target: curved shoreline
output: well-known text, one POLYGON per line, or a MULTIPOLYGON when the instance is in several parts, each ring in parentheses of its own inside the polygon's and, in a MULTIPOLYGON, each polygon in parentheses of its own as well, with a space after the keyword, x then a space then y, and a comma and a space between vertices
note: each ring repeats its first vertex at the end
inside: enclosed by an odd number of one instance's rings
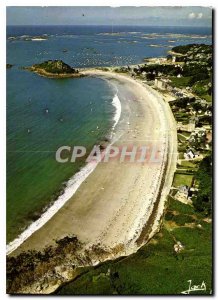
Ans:
POLYGON ((114 123, 112 127, 113 131, 114 129, 118 123, 121 115, 121 110, 122 110, 120 101, 117 94, 113 97, 112 105, 115 107, 116 110, 114 116, 114 123))
POLYGON ((35 221, 28 226, 26 230, 25 230, 16 238, 7 245, 6 250, 6 254, 8 255, 14 251, 27 239, 35 232, 38 230, 50 220, 68 200, 72 197, 79 187, 90 174, 94 171, 97 166, 97 162, 96 161, 94 162, 90 162, 68 180, 66 187, 63 194, 59 196, 52 206, 47 209, 40 217, 40 218, 35 221))
MULTIPOLYGON (((115 79, 122 84, 123 92, 126 91, 124 105, 129 106, 130 120, 125 126, 124 134, 114 143, 119 147, 128 142, 138 146, 145 142, 158 143, 162 154, 160 164, 133 164, 125 163, 121 165, 114 162, 106 165, 100 164, 81 185, 74 195, 41 229, 37 231, 18 248, 12 255, 17 255, 23 251, 32 250, 40 251, 55 240, 71 234, 76 235, 83 245, 83 249, 81 253, 81 263, 75 263, 76 267, 84 266, 87 262, 82 259, 89 253, 89 264, 95 265, 102 261, 116 258, 122 255, 128 255, 134 252, 158 230, 166 201, 166 197, 170 189, 176 165, 176 126, 168 104, 164 102, 161 95, 142 83, 124 75, 94 70, 90 70, 85 73, 92 76, 102 76, 109 79, 115 79), (107 254, 92 257, 91 248, 99 244, 105 250, 107 254), (148 231, 145 238, 139 239, 144 229, 148 231)), ((34 286, 25 287, 25 291, 36 293, 34 286)), ((41 292, 46 293, 51 292, 51 287, 49 287, 41 292)), ((54 285, 53 291, 58 287, 54 285)), ((65 278, 63 282, 70 280, 65 278)))
MULTIPOLYGON (((33 222, 17 237, 6 245, 6 255, 8 255, 18 248, 19 246, 35 232, 45 225, 59 210, 75 193, 80 186, 86 179, 95 169, 99 163, 97 161, 93 161, 88 163, 78 172, 71 177, 67 182, 66 187, 63 194, 58 197, 55 201, 37 220, 33 222)), ((113 118, 114 122, 113 127, 112 125, 111 131, 113 131, 119 121, 121 114, 121 103, 116 93, 112 100, 112 104, 115 108, 115 113, 113 118)))

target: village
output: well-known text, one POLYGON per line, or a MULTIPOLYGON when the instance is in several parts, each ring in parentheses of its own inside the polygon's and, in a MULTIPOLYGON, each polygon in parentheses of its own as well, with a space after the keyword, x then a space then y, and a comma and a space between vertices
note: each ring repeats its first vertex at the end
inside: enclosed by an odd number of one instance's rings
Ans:
POLYGON ((167 57, 145 59, 145 64, 116 68, 115 72, 129 73, 133 77, 141 80, 148 85, 162 93, 164 100, 168 102, 171 108, 177 123, 178 153, 177 169, 174 176, 173 185, 169 196, 186 204, 193 204, 193 200, 197 197, 199 183, 194 176, 199 168, 200 162, 212 152, 212 46, 201 44, 192 44, 190 45, 174 47, 169 53, 167 57))

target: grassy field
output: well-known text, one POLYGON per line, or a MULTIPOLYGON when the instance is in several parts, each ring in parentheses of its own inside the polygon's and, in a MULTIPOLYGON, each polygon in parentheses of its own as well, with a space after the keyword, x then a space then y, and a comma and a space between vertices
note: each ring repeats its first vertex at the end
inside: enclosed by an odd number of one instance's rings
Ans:
POLYGON ((204 99, 208 102, 212 102, 212 95, 204 94, 202 96, 203 100, 204 99))
POLYGON ((174 177, 173 184, 174 187, 178 187, 182 185, 192 186, 191 185, 193 177, 193 175, 191 175, 187 174, 175 173, 174 177))
POLYGON ((179 131, 178 133, 183 135, 187 137, 188 139, 190 136, 190 132, 183 131, 179 131))
POLYGON ((182 152, 179 152, 179 159, 184 159, 184 151, 183 150, 179 150, 182 152))
POLYGON ((175 87, 180 88, 189 86, 189 82, 191 77, 182 77, 178 78, 173 76, 174 77, 170 77, 170 79, 172 82, 172 86, 175 87))
MULTIPOLYGON (((188 143, 184 142, 183 143, 178 145, 178 151, 180 152, 184 152, 182 153, 186 152, 186 148, 187 150, 188 143)), ((183 157, 184 159, 184 154, 183 157)))
MULTIPOLYGON (((209 78, 208 80, 198 82, 193 86, 193 90, 197 95, 206 100, 208 101, 206 102, 212 102, 212 95, 210 95, 207 93, 207 89, 205 89, 204 84, 210 82, 209 78)), ((191 86, 189 82, 192 77, 182 77, 178 78, 173 76, 169 79, 173 82, 170 84, 174 87, 179 88, 184 88, 190 86, 191 86)))
POLYGON ((192 173, 196 172, 198 169, 198 164, 194 163, 190 161, 183 160, 182 159, 181 164, 177 164, 177 169, 180 174, 185 172, 192 173))
POLYGON ((192 168, 196 168, 197 166, 195 165, 197 164, 190 161, 183 160, 181 163, 182 168, 183 167, 192 168))
POLYGON ((182 141, 186 141, 187 139, 188 138, 183 135, 179 133, 177 135, 179 141, 180 139, 181 143, 182 141))
POLYGON ((76 279, 62 287, 57 294, 80 295, 91 295, 96 294, 107 295, 111 294, 128 295, 180 294, 184 291, 188 289, 188 280, 192 280, 192 284, 196 285, 200 284, 204 281, 206 285, 206 291, 193 292, 190 294, 210 294, 212 287, 212 241, 211 224, 204 221, 202 216, 194 211, 193 207, 179 202, 170 197, 168 201, 168 207, 164 219, 161 231, 152 238, 150 242, 138 250, 135 254, 112 261, 105 262, 98 266, 88 268, 88 272, 81 275, 76 279), (185 249, 179 253, 174 252, 174 244, 180 240, 185 249))

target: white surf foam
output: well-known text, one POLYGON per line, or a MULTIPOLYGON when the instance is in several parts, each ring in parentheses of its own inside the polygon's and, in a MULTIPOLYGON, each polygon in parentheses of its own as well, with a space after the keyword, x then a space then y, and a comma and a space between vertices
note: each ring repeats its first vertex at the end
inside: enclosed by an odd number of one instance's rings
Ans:
MULTIPOLYGON (((99 162, 93 160, 84 167, 69 180, 63 194, 59 196, 52 206, 45 211, 40 217, 39 219, 35 221, 15 239, 7 245, 6 250, 7 255, 15 250, 27 239, 36 231, 38 230, 48 222, 68 200, 72 197, 83 182, 94 170, 99 162)), ((113 130, 119 121, 121 114, 121 104, 117 94, 113 98, 112 104, 116 109, 114 117, 114 123, 112 129, 113 130)))
POLYGON ((112 104, 115 108, 116 109, 114 117, 114 121, 113 128, 113 130, 119 121, 121 114, 121 103, 119 99, 117 94, 116 94, 113 99, 112 104))
POLYGON ((36 231, 39 229, 49 221, 58 211, 75 193, 84 180, 93 172, 96 167, 98 163, 95 161, 93 161, 89 163, 84 167, 69 180, 63 194, 58 197, 58 198, 51 207, 47 209, 47 211, 43 213, 39 219, 34 222, 23 232, 14 240, 7 245, 6 251, 7 255, 14 251, 16 249, 28 238, 36 231))

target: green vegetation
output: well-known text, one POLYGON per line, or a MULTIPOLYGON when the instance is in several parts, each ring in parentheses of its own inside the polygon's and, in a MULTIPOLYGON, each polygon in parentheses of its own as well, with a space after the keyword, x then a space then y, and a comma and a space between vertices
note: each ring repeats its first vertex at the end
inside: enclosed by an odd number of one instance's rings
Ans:
POLYGON ((181 78, 171 76, 170 79, 172 83, 173 88, 174 87, 181 88, 189 86, 189 82, 191 77, 179 77, 181 78))
POLYGON ((194 93, 195 93, 208 101, 211 101, 212 87, 212 45, 196 44, 189 44, 191 45, 177 46, 173 48, 172 47, 172 51, 183 54, 183 59, 184 63, 181 74, 184 77, 178 78, 171 78, 173 86, 179 87, 183 87, 188 86, 192 87, 194 93))
POLYGON ((209 102, 211 102, 212 94, 211 96, 212 91, 211 84, 210 82, 212 81, 210 79, 199 81, 197 83, 196 82, 192 88, 195 93, 203 98, 204 98, 209 102))
POLYGON ((212 53, 212 45, 198 44, 189 44, 187 45, 182 45, 176 46, 172 48, 172 51, 176 53, 187 54, 188 52, 201 53, 209 54, 212 53))
POLYGON ((196 197, 194 197, 193 202, 194 206, 196 210, 202 212, 206 215, 210 215, 212 210, 212 155, 210 154, 211 155, 205 157, 200 163, 198 171, 196 173, 195 177, 197 181, 199 190, 196 197))
POLYGON ((212 102, 212 95, 204 94, 202 96, 203 100, 204 99, 208 102, 212 102))
POLYGON ((206 71, 208 70, 203 70, 205 71, 204 73, 200 72, 202 73, 198 73, 191 77, 190 81, 189 79, 189 83, 192 87, 196 82, 207 80, 208 80, 209 76, 208 72, 206 71))
POLYGON ((184 167, 192 168, 196 168, 196 163, 189 161, 184 160, 181 162, 181 166, 184 167))
POLYGON ((135 68, 134 70, 136 73, 140 73, 145 72, 153 74, 154 72, 154 74, 159 72, 165 74, 169 76, 176 76, 181 73, 181 71, 180 67, 175 67, 174 65, 166 64, 148 64, 143 66, 142 65, 139 69, 135 68))
POLYGON ((186 185, 190 187, 192 183, 193 177, 193 175, 187 174, 182 174, 181 171, 177 171, 179 172, 176 172, 174 176, 173 185, 174 187, 178 187, 184 185, 186 185))
POLYGON ((188 139, 190 136, 190 132, 182 131, 178 130, 180 131, 177 132, 187 137, 188 139))
POLYGON ((99 67, 95 69, 103 71, 109 71, 109 68, 105 67, 99 67))
MULTIPOLYGON (((66 284, 58 290, 56 294, 69 295, 106 295, 113 294, 118 295, 179 294, 188 288, 188 280, 192 280, 192 285, 199 285, 204 281, 206 285, 206 291, 196 291, 190 294, 210 294, 212 287, 212 228, 210 220, 204 218, 211 215, 212 197, 212 155, 206 157, 200 162, 198 170, 197 163, 183 160, 174 176, 173 186, 177 188, 184 185, 191 187, 194 179, 199 189, 198 193, 192 197, 193 206, 184 204, 175 200, 172 196, 168 196, 168 205, 160 232, 151 239, 148 244, 142 247, 135 253, 127 257, 122 257, 113 261, 107 261, 95 267, 81 268, 71 282, 66 284), (175 251, 174 246, 180 241, 184 248, 179 252, 175 251)), ((159 72, 170 77, 173 87, 184 87, 191 86, 195 93, 208 101, 211 99, 212 88, 211 79, 211 68, 212 47, 207 45, 190 45, 173 47, 172 51, 184 54, 181 58, 185 66, 165 65, 153 64, 133 69, 138 76, 144 72, 153 79, 159 72), (179 79, 177 74, 183 74, 179 79)), ((25 253, 14 260, 9 258, 8 262, 9 286, 11 291, 16 291, 17 287, 28 284, 26 274, 30 281, 38 277, 43 276, 44 272, 53 269, 65 260, 65 258, 75 254, 81 246, 75 237, 67 238, 56 242, 56 247, 46 249, 42 252, 25 253)), ((184 124, 189 123, 190 115, 186 105, 191 109, 204 111, 203 104, 197 102, 195 98, 179 98, 170 103, 176 119, 184 124)), ((178 132, 179 146, 179 157, 183 159, 183 152, 187 150, 189 133, 185 132, 178 132)), ((54 65, 51 70, 48 63, 38 64, 48 72, 58 72, 54 65)), ((202 124, 211 124, 211 117, 206 115, 198 118, 202 124)), ((117 68, 115 72, 123 71, 117 68)), ((95 249, 99 252, 103 249, 95 249)))
POLYGON ((209 74, 207 68, 207 66, 203 65, 202 65, 198 62, 190 64, 185 64, 183 68, 182 75, 187 77, 188 76, 192 76, 192 77, 189 82, 189 84, 191 84, 199 80, 205 79, 206 78, 204 77, 209 78, 209 74))
POLYGON ((201 214, 195 212, 192 206, 183 204, 171 198, 169 201, 167 210, 161 231, 153 237, 148 244, 140 248, 135 254, 112 261, 108 261, 97 266, 88 268, 85 273, 79 276, 71 282, 59 289, 58 294, 67 295, 107 295, 111 294, 120 295, 130 295, 134 294, 138 295, 171 294, 179 294, 188 289, 188 280, 192 280, 192 284, 200 284, 204 281, 206 285, 206 291, 197 291, 190 294, 209 294, 212 288, 212 261, 212 243, 211 224, 205 222, 202 218, 201 214), (174 250, 174 246, 179 240, 185 249, 177 253, 174 250), (201 224, 201 229, 197 226, 201 224))
POLYGON ((77 71, 73 68, 66 64, 61 60, 49 60, 42 63, 33 65, 32 68, 36 69, 41 69, 49 73, 56 74, 63 74, 61 73, 67 74, 71 74, 79 72, 77 71))
POLYGON ((188 112, 178 112, 174 113, 174 116, 177 122, 182 122, 184 124, 188 124, 189 122, 189 117, 188 112))
MULTIPOLYGON (((14 294, 22 288, 33 283, 38 281, 47 273, 52 270, 62 262, 70 253, 75 255, 76 251, 81 248, 81 244, 75 236, 69 237, 67 236, 62 239, 57 240, 55 246, 50 246, 45 248, 43 252, 37 251, 32 250, 32 251, 23 252, 17 256, 7 256, 7 293, 14 294)), ((58 280, 53 275, 53 282, 58 280)))
POLYGON ((195 218, 191 215, 183 214, 175 214, 175 212, 173 211, 168 211, 165 216, 165 221, 170 221, 174 222, 178 225, 183 226, 187 223, 191 223, 195 222, 195 218))
POLYGON ((184 109, 183 114, 184 115, 188 112, 186 111, 188 103, 192 103, 192 105, 195 101, 196 100, 195 97, 190 98, 188 97, 182 97, 180 98, 179 98, 175 100, 170 102, 171 107, 172 106, 176 105, 177 108, 182 108, 184 109))
POLYGON ((114 72, 119 73, 128 73, 128 68, 124 67, 117 67, 119 68, 115 68, 114 71, 114 72))
POLYGON ((211 102, 212 94, 212 45, 198 44, 188 44, 190 45, 178 46, 172 48, 172 54, 167 56, 167 60, 173 61, 173 56, 175 56, 175 63, 168 63, 156 64, 154 63, 146 64, 137 68, 134 68, 133 70, 138 76, 144 72, 147 80, 154 80, 157 76, 162 77, 163 76, 171 80, 171 85, 172 87, 180 89, 188 87, 198 96, 210 102, 211 102))
POLYGON ((178 150, 179 152, 183 152, 183 154, 182 158, 184 158, 184 153, 186 150, 188 144, 184 143, 181 145, 179 143, 178 148, 178 150))
POLYGON ((182 45, 176 46, 172 48, 172 51, 178 53, 185 54, 190 50, 191 50, 193 46, 198 45, 196 44, 190 44, 186 45, 182 45))
POLYGON ((202 96, 204 98, 203 96, 211 94, 210 79, 209 79, 207 74, 203 73, 203 75, 198 73, 197 75, 184 77, 179 77, 181 78, 171 76, 170 79, 172 83, 170 84, 174 87, 179 88, 192 87, 193 92, 197 94, 198 96, 202 96))
POLYGON ((184 151, 183 153, 180 149, 179 154, 179 159, 184 159, 184 151), (181 151, 181 152, 180 153, 180 151, 181 151))
MULTIPOLYGON (((178 212, 181 214, 192 215, 197 214, 193 206, 189 205, 186 205, 179 201, 173 200, 175 199, 169 196, 170 201, 170 205, 167 210, 167 211, 171 211, 178 212)), ((199 217, 201 216, 198 213, 199 217)))
POLYGON ((188 138, 178 133, 178 139, 182 141, 186 141, 187 139, 188 138))

